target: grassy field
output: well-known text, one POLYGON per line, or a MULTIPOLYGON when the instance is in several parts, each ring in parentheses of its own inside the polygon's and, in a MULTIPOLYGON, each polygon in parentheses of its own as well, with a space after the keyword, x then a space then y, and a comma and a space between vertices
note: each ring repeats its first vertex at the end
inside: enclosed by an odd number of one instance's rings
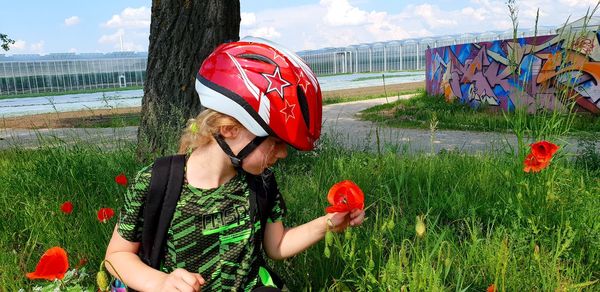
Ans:
MULTIPOLYGON (((518 115, 514 113, 505 113, 501 111, 495 111, 490 107, 475 109, 457 102, 447 103, 443 97, 437 96, 429 96, 423 91, 413 98, 399 101, 374 107, 362 112, 361 119, 373 121, 385 126, 408 128, 418 128, 429 129, 431 120, 435 118, 438 122, 437 129, 480 131, 489 131, 508 132, 513 131, 514 127, 511 121, 518 115)), ((573 119, 570 129, 571 133, 575 135, 600 132, 600 117, 587 113, 578 113, 573 119)), ((534 115, 530 115, 527 120, 528 128, 538 128, 549 120, 554 113, 545 113, 541 112, 534 115)), ((570 118, 567 114, 561 118, 570 118)))
POLYGON ((404 75, 398 74, 382 73, 384 72, 380 73, 383 75, 379 76, 362 77, 354 79, 350 80, 352 81, 357 81, 372 80, 381 79, 383 83, 384 78, 402 77, 417 76, 421 76, 424 74, 408 74, 404 75))
MULTIPOLYGON (((537 174, 523 172, 522 157, 493 153, 481 156, 470 156, 458 153, 403 155, 385 149, 378 155, 358 149, 354 151, 342 149, 325 137, 317 150, 309 153, 293 152, 275 168, 289 211, 285 221, 288 226, 308 221, 324 212, 328 187, 341 180, 350 179, 362 187, 366 195, 367 219, 364 225, 348 233, 335 235, 330 258, 324 257, 324 242, 295 257, 275 264, 275 268, 286 280, 293 292, 308 289, 342 291, 347 288, 357 291, 419 291, 464 290, 483 291, 492 283, 501 291, 570 291, 588 287, 590 291, 598 291, 600 275, 600 165, 567 159, 560 152, 548 168, 537 174), (417 215, 425 215, 426 233, 422 238, 415 235, 415 224, 417 215)), ((107 148, 87 144, 83 142, 73 145, 53 145, 37 150, 13 149, 0 151, 0 215, 3 219, 0 229, 0 284, 6 291, 27 290, 44 283, 26 280, 25 273, 33 271, 41 254, 53 245, 67 249, 72 268, 85 259, 87 272, 93 274, 97 271, 116 218, 103 225, 96 218, 97 209, 104 207, 120 208, 125 188, 115 183, 114 177, 122 172, 131 178, 143 164, 136 162, 134 145, 126 143, 107 148), (61 213, 58 206, 66 201, 73 201, 74 211, 68 215, 61 213)), ((82 281, 84 286, 94 286, 93 276, 82 281)), ((600 154, 592 151, 588 156, 597 158, 600 154)))
POLYGON ((388 97, 393 95, 396 96, 412 94, 420 93, 423 89, 412 89, 410 90, 405 90, 388 94, 383 93, 381 94, 365 95, 361 96, 341 97, 331 97, 323 99, 323 105, 327 105, 332 104, 347 102, 372 99, 381 98, 388 96, 388 97))
POLYGON ((0 95, 0 100, 3 99, 22 98, 35 97, 54 96, 76 94, 81 94, 103 92, 122 91, 143 89, 143 86, 130 86, 126 87, 102 88, 79 90, 72 90, 57 92, 28 93, 19 94, 13 95, 0 95))

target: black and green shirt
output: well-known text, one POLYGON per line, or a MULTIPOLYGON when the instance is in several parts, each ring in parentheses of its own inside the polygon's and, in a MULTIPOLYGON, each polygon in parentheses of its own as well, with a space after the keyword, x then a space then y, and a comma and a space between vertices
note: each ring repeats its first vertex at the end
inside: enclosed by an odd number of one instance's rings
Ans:
MULTIPOLYGON (((259 267, 262 257, 262 252, 253 242, 260 239, 260 222, 252 222, 250 217, 249 190, 244 174, 239 174, 225 184, 213 189, 199 189, 191 186, 185 178, 180 198, 177 204, 167 237, 165 258, 161 266, 161 270, 168 273, 178 268, 201 274, 206 282, 203 291, 220 290, 251 290, 259 284, 259 267)), ((130 185, 125 196, 125 203, 120 213, 118 232, 124 239, 134 242, 141 242, 144 203, 149 188, 152 164, 140 171, 130 185)), ((273 222, 283 220, 285 206, 281 194, 277 192, 267 220, 273 222)))

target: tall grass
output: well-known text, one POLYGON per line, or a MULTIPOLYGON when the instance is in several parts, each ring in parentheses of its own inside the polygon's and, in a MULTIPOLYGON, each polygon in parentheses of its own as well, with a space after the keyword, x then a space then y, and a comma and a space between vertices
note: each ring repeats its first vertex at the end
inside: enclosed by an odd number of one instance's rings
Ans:
POLYGON ((38 259, 45 250, 53 246, 62 246, 68 253, 72 267, 82 260, 87 260, 93 269, 98 266, 113 228, 113 224, 102 224, 96 218, 96 211, 103 207, 111 207, 117 210, 122 204, 123 188, 114 182, 114 177, 121 172, 132 175, 139 167, 134 160, 134 146, 120 143, 117 151, 108 151, 103 148, 86 143, 82 140, 71 146, 55 142, 39 150, 28 150, 16 148, 0 151, 0 217, 2 221, 0 227, 0 291, 17 291, 19 287, 32 287, 33 283, 26 280, 23 273, 33 271, 38 259), (64 201, 71 201, 75 207, 73 213, 68 215, 61 213, 59 207, 64 201))
MULTIPOLYGON (((275 168, 289 211, 284 222, 289 226, 303 223, 323 214, 329 187, 340 180, 351 179, 366 192, 366 218, 364 225, 335 236, 330 258, 323 255, 324 243, 319 243, 305 252, 274 265, 293 291, 318 290, 345 291, 483 291, 491 285, 502 291, 569 291, 586 289, 600 291, 600 170, 566 158, 560 152, 548 168, 539 173, 524 173, 522 159, 527 151, 524 138, 526 134, 538 139, 557 139, 571 128, 571 119, 551 112, 544 116, 549 125, 532 126, 525 112, 517 112, 517 118, 512 121, 511 128, 521 139, 518 159, 512 154, 492 153, 476 156, 454 153, 402 155, 381 149, 376 153, 344 149, 334 140, 324 136, 317 150, 307 153, 293 152, 275 168), (418 216, 425 219, 426 231, 421 237, 414 231, 418 216)), ((122 171, 131 177, 142 165, 135 160, 135 145, 126 143, 96 146, 83 137, 76 144, 53 143, 36 150, 14 148, 0 152, 0 215, 4 222, 0 226, 0 287, 8 291, 33 288, 37 283, 26 280, 25 273, 34 269, 39 257, 47 248, 58 245, 67 249, 72 267, 85 258, 92 273, 102 259, 115 219, 104 225, 96 220, 96 211, 102 207, 120 208, 124 190, 112 180, 122 171), (75 211, 67 216, 59 211, 60 204, 66 200, 74 202, 75 211)), ((439 115, 430 122, 433 141, 439 115)), ((93 280, 89 278, 86 285, 93 286, 93 280)))
MULTIPOLYGON (((309 289, 353 290, 420 291, 451 290, 483 290, 493 283, 506 291, 573 289, 580 286, 599 288, 594 282, 600 278, 600 196, 599 172, 562 159, 554 162, 547 171, 533 175, 522 172, 522 163, 510 155, 472 156, 448 153, 435 156, 421 154, 397 156, 396 152, 382 150, 380 155, 340 148, 336 142, 325 139, 317 151, 308 153, 293 152, 275 169, 289 210, 285 222, 288 227, 305 222, 324 213, 327 189, 338 180, 351 179, 366 192, 367 218, 363 226, 335 236, 330 259, 323 256, 324 244, 320 243, 300 255, 274 265, 293 291, 309 289), (427 234, 421 239, 415 235, 415 217, 426 214, 427 234)), ((48 147, 38 150, 11 149, 0 152, 0 194, 0 215, 4 219, 0 229, 0 286, 9 291, 32 287, 37 283, 26 280, 23 274, 34 269, 39 257, 47 248, 58 245, 67 249, 72 267, 83 258, 88 260, 88 271, 94 273, 104 253, 115 219, 104 225, 96 220, 95 212, 101 207, 120 208, 124 189, 114 182, 114 177, 122 171, 131 177, 142 165, 136 162, 134 145, 124 144, 112 150, 82 142, 74 145, 48 147), (57 209, 65 200, 71 200, 75 206, 74 212, 67 216, 57 209)))
POLYGON ((552 291, 560 287, 567 288, 597 280, 600 276, 600 226, 598 222, 600 183, 594 174, 563 161, 552 165, 553 170, 535 175, 523 173, 521 162, 509 155, 476 157, 458 154, 399 156, 391 152, 379 156, 360 152, 346 152, 334 147, 326 147, 318 154, 295 154, 281 166, 280 172, 295 175, 283 177, 282 186, 287 196, 290 223, 299 223, 322 212, 328 187, 341 179, 352 179, 366 191, 368 210, 365 225, 345 235, 339 235, 330 260, 322 256, 322 244, 278 266, 295 290, 311 287, 349 287, 353 290, 423 291, 472 289, 482 291, 492 283, 509 291, 552 291), (415 233, 415 217, 426 213, 427 231, 425 238, 418 238, 415 233))

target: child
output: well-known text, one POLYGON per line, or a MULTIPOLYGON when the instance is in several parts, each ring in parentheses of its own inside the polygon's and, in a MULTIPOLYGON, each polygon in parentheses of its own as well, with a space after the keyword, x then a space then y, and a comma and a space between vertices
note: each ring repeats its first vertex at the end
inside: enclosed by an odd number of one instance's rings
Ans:
POLYGON ((264 266, 263 251, 272 259, 283 259, 296 255, 322 239, 328 228, 338 233, 350 225, 359 226, 364 218, 364 210, 328 214, 293 228, 285 228, 282 222, 286 210, 284 201, 268 168, 287 155, 287 144, 299 150, 312 150, 320 135, 322 106, 320 87, 314 73, 297 55, 278 45, 262 39, 247 38, 240 41, 221 45, 204 61, 197 76, 196 87, 202 106, 207 108, 190 121, 181 139, 180 153, 186 154, 184 183, 167 235, 166 251, 159 270, 154 269, 144 263, 138 255, 141 240, 144 202, 148 192, 151 166, 141 170, 127 191, 125 203, 106 252, 109 271, 133 289, 142 291, 259 290, 277 289, 264 286, 274 286, 271 278, 276 276, 264 266), (251 216, 248 177, 261 177, 268 191, 268 217, 264 225, 251 216))

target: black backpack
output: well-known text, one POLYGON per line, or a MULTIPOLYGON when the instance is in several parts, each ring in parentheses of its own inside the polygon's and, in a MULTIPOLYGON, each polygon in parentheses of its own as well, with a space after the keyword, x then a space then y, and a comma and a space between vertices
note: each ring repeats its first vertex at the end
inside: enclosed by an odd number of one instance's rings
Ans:
MULTIPOLYGON (((171 223, 177 202, 180 196, 183 184, 185 164, 186 160, 185 155, 175 155, 158 158, 155 162, 152 169, 150 185, 145 204, 143 216, 144 220, 140 250, 139 255, 143 262, 155 269, 159 269, 166 250, 167 231, 171 223)), ((261 226, 260 242, 255 243, 261 246, 269 211, 272 207, 273 198, 268 197, 275 195, 277 191, 277 185, 273 173, 268 170, 260 175, 246 174, 248 184, 250 192, 250 215, 253 221, 260 220, 261 226)), ((283 281, 269 269, 274 281, 279 287, 283 286, 283 281)), ((262 266, 268 268, 261 256, 262 266)))

